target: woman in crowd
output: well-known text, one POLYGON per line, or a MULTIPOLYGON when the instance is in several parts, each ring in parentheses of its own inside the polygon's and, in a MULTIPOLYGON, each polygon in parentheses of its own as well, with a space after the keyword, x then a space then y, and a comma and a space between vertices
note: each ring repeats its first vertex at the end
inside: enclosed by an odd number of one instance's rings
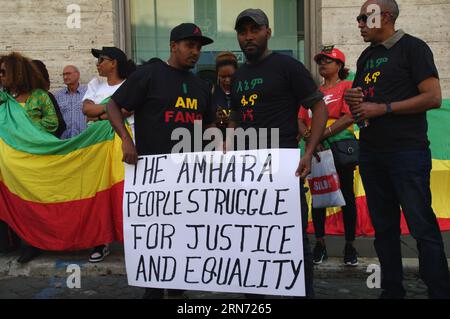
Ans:
MULTIPOLYGON (((47 92, 47 85, 45 80, 35 64, 29 59, 18 53, 14 52, 8 55, 0 57, 0 77, 1 83, 5 91, 13 97, 24 109, 35 126, 44 131, 53 134, 58 130, 58 118, 53 104, 47 92)), ((30 261, 41 253, 40 249, 31 246, 23 243, 21 255, 18 260, 19 263, 25 263, 30 261)))
MULTIPOLYGON (((349 108, 344 99, 344 94, 345 90, 352 87, 352 82, 345 81, 349 74, 349 70, 345 66, 345 55, 338 49, 333 47, 325 49, 315 56, 315 60, 319 67, 319 71, 324 80, 320 88, 324 95, 324 99, 328 107, 329 117, 329 121, 326 129, 323 135, 323 141, 320 148, 329 147, 329 142, 344 139, 354 138, 353 127, 354 122, 349 108)), ((336 164, 336 169, 339 176, 342 192, 347 206, 342 207, 345 232, 346 245, 344 251, 344 264, 350 266, 358 266, 357 253, 353 245, 355 238, 357 215, 354 190, 354 166, 347 166, 341 167, 336 164)), ((315 264, 320 264, 327 259, 327 252, 325 242, 325 232, 326 209, 312 209, 312 216, 317 241, 313 253, 313 259, 315 264)), ((299 126, 300 136, 307 144, 310 133, 311 116, 309 112, 302 107, 299 114, 299 126)))
MULTIPOLYGON (((97 64, 97 69, 100 77, 94 79, 89 82, 87 91, 83 99, 83 112, 88 118, 88 122, 107 120, 106 106, 111 97, 116 91, 136 69, 134 62, 128 59, 125 53, 119 49, 114 47, 103 47, 102 50, 92 49, 93 56, 98 59, 97 64)), ((93 263, 101 262, 110 252, 108 243, 95 247, 91 253, 89 261, 93 263)), ((122 110, 129 123, 133 129, 134 121, 133 114, 122 110)))
POLYGON ((238 62, 236 56, 231 52, 220 52, 216 58, 217 85, 213 88, 212 105, 212 113, 215 115, 217 127, 223 130, 223 134, 227 127, 231 109, 231 80, 238 67, 238 62))
POLYGON ((36 66, 41 73, 46 83, 46 88, 45 88, 55 108, 56 113, 58 118, 58 129, 53 133, 56 137, 60 138, 66 129, 66 125, 64 119, 57 101, 54 95, 50 92, 49 93, 50 87, 50 78, 48 70, 45 64, 40 60, 32 60, 32 61, 36 66))

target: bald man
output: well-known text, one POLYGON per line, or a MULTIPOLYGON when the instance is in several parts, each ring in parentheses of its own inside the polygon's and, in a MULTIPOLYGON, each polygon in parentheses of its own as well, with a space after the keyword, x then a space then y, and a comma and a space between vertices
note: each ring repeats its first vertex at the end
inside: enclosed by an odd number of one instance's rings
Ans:
POLYGON ((80 73, 78 68, 73 65, 68 65, 63 70, 63 80, 66 87, 56 93, 55 96, 59 105, 67 126, 66 131, 62 134, 61 139, 67 139, 78 135, 87 128, 86 118, 82 111, 82 100, 87 90, 87 86, 79 84, 80 78, 80 73))

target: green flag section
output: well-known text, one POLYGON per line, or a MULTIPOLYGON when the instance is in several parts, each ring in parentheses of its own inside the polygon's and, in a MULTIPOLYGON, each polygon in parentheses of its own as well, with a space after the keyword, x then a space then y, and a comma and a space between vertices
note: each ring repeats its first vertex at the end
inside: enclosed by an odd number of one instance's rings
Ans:
POLYGON ((433 159, 439 160, 450 161, 450 99, 443 100, 442 108, 428 112, 428 117, 429 129, 428 133, 431 144, 433 159))

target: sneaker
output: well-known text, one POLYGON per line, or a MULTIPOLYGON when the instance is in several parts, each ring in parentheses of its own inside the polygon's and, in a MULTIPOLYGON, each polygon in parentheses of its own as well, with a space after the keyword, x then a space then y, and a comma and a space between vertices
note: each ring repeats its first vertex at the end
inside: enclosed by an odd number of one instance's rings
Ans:
POLYGON ((22 252, 21 255, 17 261, 19 263, 24 264, 29 262, 41 254, 42 254, 42 250, 39 249, 35 247, 26 245, 22 248, 22 252))
POLYGON ((315 265, 319 265, 321 264, 328 259, 327 253, 326 246, 319 242, 316 242, 315 249, 314 247, 313 254, 313 262, 315 265))
POLYGON ((348 266, 354 267, 358 266, 357 252, 355 248, 350 244, 346 244, 344 251, 344 264, 348 266))
POLYGON ((96 247, 95 247, 90 256, 89 261, 89 262, 93 263, 97 263, 103 261, 105 257, 109 255, 110 253, 110 251, 108 245, 101 245, 96 247))

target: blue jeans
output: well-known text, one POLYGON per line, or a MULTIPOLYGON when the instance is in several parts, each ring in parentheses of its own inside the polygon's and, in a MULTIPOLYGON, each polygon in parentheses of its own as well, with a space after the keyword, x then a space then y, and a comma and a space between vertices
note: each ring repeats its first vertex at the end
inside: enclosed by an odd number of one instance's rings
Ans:
POLYGON ((361 151, 360 162, 360 172, 366 193, 369 211, 375 231, 375 246, 382 270, 382 289, 391 296, 401 298, 405 296, 405 291, 402 284, 403 276, 400 236, 400 206, 402 209, 411 234, 416 240, 419 254, 420 274, 428 289, 429 298, 450 298, 450 279, 447 259, 445 254, 442 236, 434 213, 431 206, 430 176, 431 166, 431 153, 429 149, 404 151, 385 153, 361 151))

